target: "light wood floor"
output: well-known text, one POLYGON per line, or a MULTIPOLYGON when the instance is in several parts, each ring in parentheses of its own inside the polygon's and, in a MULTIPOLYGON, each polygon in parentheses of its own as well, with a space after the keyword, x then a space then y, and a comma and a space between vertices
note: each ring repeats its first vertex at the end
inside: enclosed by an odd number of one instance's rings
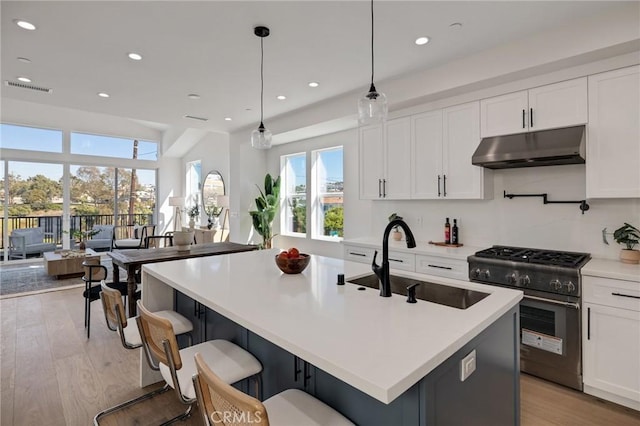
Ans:
MULTIPOLYGON (((138 351, 123 349, 116 334, 106 328, 100 302, 92 302, 92 320, 91 339, 87 341, 83 323, 83 306, 82 289, 73 289, 0 300, 1 334, 1 375, 0 424, 4 426, 59 425, 90 425, 95 412, 148 391, 137 388, 139 361, 138 351)), ((524 426, 577 425, 640 425, 640 413, 524 374, 521 379, 521 419, 524 426)), ((104 418, 103 425, 149 425, 158 424, 178 414, 185 409, 172 391, 127 410, 104 418)), ((193 416, 180 425, 197 425, 201 423, 196 411, 193 416)))

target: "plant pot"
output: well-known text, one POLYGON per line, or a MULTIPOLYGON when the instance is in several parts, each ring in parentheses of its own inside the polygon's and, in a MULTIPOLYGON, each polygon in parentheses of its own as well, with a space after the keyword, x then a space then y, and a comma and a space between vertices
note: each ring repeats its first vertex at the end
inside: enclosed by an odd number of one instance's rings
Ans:
POLYGON ((173 236, 173 245, 176 247, 178 251, 186 251, 190 250, 190 246, 193 241, 194 237, 194 231, 174 231, 173 236))
POLYGON ((402 238, 402 233, 399 231, 393 231, 391 235, 393 240, 398 241, 400 241, 402 238))
POLYGON ((195 227, 195 221, 194 219, 190 219, 188 224, 190 229, 194 229, 195 227))
POLYGON ((640 250, 622 249, 620 253, 620 258, 621 262, 631 264, 639 264, 640 262, 640 250))
POLYGON ((80 251, 85 251, 86 249, 86 245, 84 241, 80 241, 79 245, 78 247, 80 251))

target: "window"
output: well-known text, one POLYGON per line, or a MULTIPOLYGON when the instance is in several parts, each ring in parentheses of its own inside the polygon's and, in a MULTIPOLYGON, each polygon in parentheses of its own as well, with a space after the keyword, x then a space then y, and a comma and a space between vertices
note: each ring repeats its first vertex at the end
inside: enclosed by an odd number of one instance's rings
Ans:
POLYGON ((156 142, 143 141, 112 137, 78 133, 71 133, 71 153, 76 154, 109 157, 144 160, 157 160, 157 155, 158 147, 156 142))
POLYGON ((286 155, 281 158, 282 177, 281 190, 283 201, 281 230, 284 234, 293 235, 297 234, 304 236, 307 228, 306 223, 307 210, 306 155, 305 153, 286 155))
POLYGON ((198 159, 198 161, 187 162, 186 173, 186 180, 185 205, 187 209, 199 204, 200 199, 201 181, 201 163, 198 159))
POLYGON ((313 226, 313 238, 328 238, 343 237, 343 220, 344 216, 343 203, 343 147, 336 147, 312 152, 313 164, 312 196, 313 200, 313 218, 315 226, 313 226))
POLYGON ((282 179, 281 196, 282 200, 281 219, 281 231, 283 235, 304 236, 309 236, 314 239, 331 240, 339 240, 344 236, 343 223, 343 148, 341 146, 312 151, 308 153, 299 153, 281 156, 281 173, 282 179), (311 165, 307 164, 308 155, 311 159, 311 165))
POLYGON ((0 124, 0 147, 4 148, 26 150, 32 151, 51 152, 62 153, 62 132, 58 130, 53 130, 21 126, 6 124, 0 124))

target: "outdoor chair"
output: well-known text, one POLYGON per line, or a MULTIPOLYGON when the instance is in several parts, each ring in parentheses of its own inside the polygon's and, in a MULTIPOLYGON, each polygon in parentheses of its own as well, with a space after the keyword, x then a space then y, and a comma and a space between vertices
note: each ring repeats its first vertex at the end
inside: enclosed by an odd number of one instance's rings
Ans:
POLYGON ((187 411, 165 423, 166 425, 190 416, 193 404, 196 403, 196 394, 192 377, 197 371, 194 356, 199 352, 205 361, 221 378, 226 383, 232 384, 250 378, 254 379, 258 391, 260 382, 261 364, 253 355, 242 348, 227 340, 211 340, 182 349, 178 348, 175 334, 171 322, 149 311, 138 300, 138 310, 140 314, 137 318, 144 348, 147 353, 148 359, 153 359, 159 362, 159 368, 163 378, 176 392, 181 402, 188 406, 187 411))
POLYGON ((113 230, 112 243, 111 245, 112 249, 138 249, 145 248, 146 236, 153 236, 155 232, 155 225, 122 225, 120 226, 115 226, 113 230))
POLYGON ((90 248, 96 251, 110 250, 111 248, 113 237, 114 225, 94 225, 92 228, 92 233, 95 232, 89 239, 85 240, 85 247, 90 248))
POLYGON ((53 237, 53 233, 45 232, 43 227, 37 227, 33 228, 14 229, 9 237, 9 259, 16 258, 26 259, 28 254, 37 254, 41 256, 44 252, 54 251, 56 248, 56 243, 49 243, 44 241, 46 236, 53 237))
POLYGON ((354 425, 338 412, 307 393, 297 389, 289 389, 273 396, 263 402, 244 393, 233 387, 220 378, 209 366, 202 354, 198 353, 194 356, 197 372, 192 378, 197 397, 199 409, 205 426, 222 425, 255 425, 259 426, 294 425, 317 426, 329 425, 336 426, 354 425))

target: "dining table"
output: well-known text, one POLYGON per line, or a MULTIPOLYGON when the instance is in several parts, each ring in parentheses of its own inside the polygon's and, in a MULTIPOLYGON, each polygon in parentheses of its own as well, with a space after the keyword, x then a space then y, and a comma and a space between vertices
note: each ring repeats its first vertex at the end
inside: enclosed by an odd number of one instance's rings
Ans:
POLYGON ((189 249, 185 250, 176 246, 172 246, 160 248, 140 249, 128 249, 112 250, 106 254, 112 259, 113 269, 113 281, 116 283, 120 282, 119 275, 119 268, 123 268, 127 273, 128 316, 133 318, 136 314, 135 293, 137 284, 136 281, 136 272, 145 264, 193 258, 235 253, 257 250, 258 246, 229 242, 194 244, 189 246, 189 249))

